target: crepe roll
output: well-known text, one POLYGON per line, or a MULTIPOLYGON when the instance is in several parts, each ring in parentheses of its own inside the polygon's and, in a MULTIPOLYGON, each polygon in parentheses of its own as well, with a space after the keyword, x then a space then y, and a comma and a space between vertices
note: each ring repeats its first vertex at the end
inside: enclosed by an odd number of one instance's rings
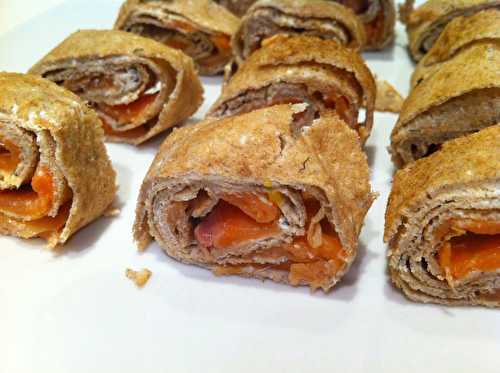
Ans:
POLYGON ((394 31, 396 19, 396 12, 393 0, 337 0, 337 2, 353 10, 363 23, 365 31, 366 39, 365 49, 370 50, 377 50, 385 48, 393 42, 394 38, 394 31))
POLYGON ((72 91, 88 102, 100 117, 108 140, 138 145, 188 118, 196 111, 203 101, 203 89, 195 70, 192 60, 181 52, 164 46, 154 41, 121 31, 103 30, 82 30, 71 35, 30 69, 30 73, 37 74, 58 84, 72 91))
POLYGON ((81 101, 79 97, 49 81, 36 76, 0 72, 0 234, 20 237, 25 239, 39 237, 46 239, 50 248, 64 244, 74 233, 102 215, 112 202, 116 193, 115 176, 103 142, 103 132, 98 116, 81 101))
POLYGON ((411 300, 452 305, 479 305, 500 307, 500 125, 495 125, 477 133, 445 143, 441 150, 426 158, 417 161, 396 173, 386 213, 385 239, 389 244, 388 261, 391 279, 411 300))
POLYGON ((140 249, 144 249, 151 240, 155 240, 169 255, 180 261, 210 269, 217 275, 239 275, 328 290, 345 274, 356 257, 359 235, 365 215, 374 197, 370 190, 367 159, 360 146, 357 133, 347 126, 333 111, 323 113, 315 120, 304 122, 303 116, 307 103, 273 106, 237 116, 204 121, 196 125, 176 130, 162 145, 143 183, 137 206, 134 236, 140 249))
POLYGON ((455 18, 461 16, 469 16, 486 9, 500 7, 500 0, 431 0, 427 1, 422 5, 415 9, 413 8, 414 0, 406 0, 405 4, 401 9, 401 19, 406 24, 406 28, 408 35, 410 52, 414 60, 418 61, 422 59, 426 53, 430 50, 445 28, 447 24, 455 18))
POLYGON ((320 0, 260 0, 253 5, 242 20, 240 27, 233 37, 232 44, 235 60, 238 65, 240 64, 265 43, 267 39, 279 34, 315 36, 324 39, 330 39, 352 48, 359 49, 365 45, 365 34, 363 25, 358 17, 354 14, 352 10, 337 3, 320 0))
MULTIPOLYGON (((394 31, 396 16, 395 6, 393 0, 338 0, 337 2, 351 9, 361 20, 364 27, 366 38, 366 42, 365 49, 382 49, 391 43, 394 38, 394 31)), ((250 7, 257 0, 217 0, 215 1, 224 6, 238 16, 243 17, 250 7)))
POLYGON ((463 16, 453 19, 445 28, 428 53, 421 59, 412 75, 411 82, 411 86, 414 87, 430 76, 436 71, 445 63, 472 46, 479 44, 486 44, 493 43, 500 44, 500 9, 492 8, 477 13, 470 16, 463 16))
POLYGON ((215 75, 223 72, 224 67, 230 59, 232 55, 230 40, 240 23, 240 19, 223 7, 210 0, 127 0, 122 7, 114 27, 120 30, 126 31, 156 40, 170 47, 182 50, 186 54, 193 58, 201 75, 215 75))
POLYGON ((478 43, 467 48, 452 59, 444 64, 429 78, 424 80, 414 88, 404 103, 398 120, 392 132, 390 149, 394 163, 399 167, 430 154, 440 148, 441 144, 449 140, 472 133, 500 122, 500 44, 478 43))
POLYGON ((332 40, 323 40, 315 37, 301 36, 291 37, 279 35, 250 56, 224 87, 221 95, 209 111, 208 116, 218 118, 247 112, 260 108, 279 104, 304 102, 308 104, 305 116, 311 119, 317 116, 320 111, 333 109, 349 126, 357 131, 364 141, 369 136, 372 127, 376 88, 373 76, 358 53, 332 40), (366 114, 363 123, 358 123, 359 108, 366 102, 366 114))

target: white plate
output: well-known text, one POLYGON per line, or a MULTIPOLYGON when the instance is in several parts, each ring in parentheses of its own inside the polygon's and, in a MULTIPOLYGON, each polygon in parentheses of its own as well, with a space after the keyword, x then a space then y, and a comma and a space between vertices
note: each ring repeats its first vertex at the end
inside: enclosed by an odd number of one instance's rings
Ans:
MULTIPOLYGON (((136 251, 131 236, 135 203, 140 184, 159 143, 160 138, 138 149, 129 146, 110 144, 108 149, 119 176, 121 215, 115 219, 103 218, 77 234, 68 244, 65 253, 57 257, 44 250, 42 240, 25 241, 0 237, 0 371, 6 373, 29 372, 244 372, 427 372, 500 372, 500 320, 498 311, 479 308, 449 308, 411 303, 391 286, 386 273, 385 246, 382 241, 384 211, 393 170, 386 149, 391 128, 398 117, 388 114, 376 114, 374 132, 367 146, 372 172, 372 186, 380 195, 366 218, 359 258, 351 271, 330 294, 310 293, 308 289, 232 277, 218 278, 205 270, 178 263, 166 256, 155 243, 142 255, 136 251), (139 291, 123 274, 127 267, 152 269, 153 276, 145 288, 139 291)), ((71 32, 79 28, 107 28, 114 20, 121 1, 78 0, 65 3, 33 21, 0 38, 0 70, 23 72, 71 32)), ((406 94, 412 65, 405 49, 406 38, 399 24, 397 42, 390 51, 366 54, 370 66, 377 75, 388 80, 406 94)), ((204 79, 206 101, 196 118, 200 118, 219 93, 220 78, 204 79)))

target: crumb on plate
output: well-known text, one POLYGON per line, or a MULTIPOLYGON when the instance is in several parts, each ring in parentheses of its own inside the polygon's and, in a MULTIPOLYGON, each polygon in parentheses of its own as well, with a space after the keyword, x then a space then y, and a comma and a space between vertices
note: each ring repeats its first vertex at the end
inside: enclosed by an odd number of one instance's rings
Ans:
POLYGON ((134 282, 137 286, 142 288, 147 283, 150 278, 152 274, 153 273, 149 270, 145 268, 141 270, 137 271, 127 268, 126 271, 126 277, 134 282))

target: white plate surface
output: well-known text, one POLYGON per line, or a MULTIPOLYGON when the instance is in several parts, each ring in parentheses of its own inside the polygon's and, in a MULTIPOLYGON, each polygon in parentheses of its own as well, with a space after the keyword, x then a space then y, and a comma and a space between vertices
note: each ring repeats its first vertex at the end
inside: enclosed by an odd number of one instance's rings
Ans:
MULTIPOLYGON (((128 146, 112 144, 108 147, 120 183, 119 200, 122 211, 118 218, 103 218, 78 233, 68 244, 65 252, 57 257, 44 250, 42 240, 25 241, 0 237, 0 372, 205 372, 317 372, 500 372, 500 319, 498 311, 479 308, 449 308, 411 303, 390 285, 386 272, 385 245, 382 241, 384 211, 393 170, 386 148, 396 115, 377 113, 374 132, 367 145, 372 175, 372 186, 380 195, 367 216, 362 234, 360 254, 352 270, 330 294, 310 293, 308 289, 232 277, 218 278, 205 270, 180 264, 166 256, 155 243, 142 255, 135 250, 131 234, 136 199, 141 182, 161 140, 157 139, 138 149, 128 146), (127 267, 152 269, 153 276, 145 288, 139 291, 123 274, 127 267)), ((76 0, 69 1, 0 38, 0 70, 23 72, 70 33, 80 28, 110 28, 117 13, 120 1, 76 0)), ((396 45, 386 52, 365 54, 371 69, 406 93, 412 65, 405 49, 406 39, 402 26, 398 24, 396 45)), ((221 78, 204 79, 206 101, 195 117, 200 119, 219 93, 221 78)))

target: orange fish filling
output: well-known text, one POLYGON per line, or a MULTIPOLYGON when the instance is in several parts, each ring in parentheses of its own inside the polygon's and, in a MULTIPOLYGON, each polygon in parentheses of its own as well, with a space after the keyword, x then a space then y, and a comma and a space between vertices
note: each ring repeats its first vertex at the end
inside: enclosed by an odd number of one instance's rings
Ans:
POLYGON ((16 225, 13 228, 18 236, 25 239, 37 237, 41 237, 47 239, 49 239, 52 234, 61 230, 64 226, 68 218, 71 205, 70 201, 63 206, 55 217, 46 216, 32 221, 18 221, 10 219, 6 216, 0 215, 0 224, 8 226, 10 222, 16 225))
POLYGON ((230 38, 228 35, 220 34, 211 37, 211 40, 215 46, 216 46, 219 51, 227 51, 231 49, 230 38))
POLYGON ((175 30, 181 30, 188 33, 192 33, 197 31, 197 29, 189 23, 184 21, 176 20, 170 20, 172 21, 168 21, 167 27, 168 27, 175 30))
MULTIPOLYGON (((228 249, 252 240, 275 236, 281 231, 277 223, 280 215, 279 209, 274 203, 265 200, 265 196, 260 196, 250 193, 223 194, 220 201, 195 229, 195 238, 204 248, 228 249)), ((304 236, 300 237, 295 237, 292 243, 284 244, 280 249, 284 250, 290 262, 270 266, 256 265, 251 264, 250 267, 256 269, 269 267, 289 271, 289 279, 292 284, 298 284, 304 281, 318 286, 326 279, 336 274, 345 264, 347 253, 342 246, 338 236, 325 219, 321 222, 322 230, 322 243, 317 247, 312 247, 304 236)), ((220 266, 215 269, 216 274, 241 274, 247 266, 240 266, 220 266)), ((308 225, 311 218, 319 209, 320 205, 316 200, 306 200, 306 206, 308 218, 308 225)))
POLYGON ((140 126, 136 128, 125 131, 117 131, 115 130, 107 123, 105 118, 101 116, 101 120, 105 134, 109 136, 113 136, 122 138, 127 139, 135 139, 143 136, 147 133, 147 129, 143 126, 140 126))
POLYGON ((119 125, 126 125, 132 123, 138 119, 142 113, 148 109, 154 102, 158 96, 159 92, 154 94, 144 94, 136 100, 128 104, 114 105, 99 104, 99 110, 116 121, 119 125))
POLYGON ((489 222, 469 220, 458 220, 451 223, 451 228, 460 231, 466 231, 462 236, 454 237, 443 245, 438 254, 438 259, 440 266, 445 273, 449 273, 454 279, 462 279, 474 271, 493 272, 500 269, 500 222, 489 222))
MULTIPOLYGON (((218 34, 210 37, 210 39, 217 49, 222 52, 231 50, 230 36, 223 34, 218 34)), ((189 23, 187 22, 177 20, 173 20, 168 22, 167 27, 174 30, 179 30, 185 33, 193 33, 198 32, 198 29, 189 23)), ((181 36, 177 37, 175 36, 164 42, 171 47, 177 49, 185 49, 189 47, 189 42, 181 36)))
POLYGON ((385 21, 385 17, 383 9, 381 9, 377 16, 374 20, 369 23, 365 24, 365 31, 367 39, 367 44, 375 43, 379 40, 382 35, 384 23, 385 21))
POLYGON ((31 219, 38 219, 46 216, 50 209, 53 201, 54 187, 52 176, 49 169, 45 167, 38 167, 31 181, 31 187, 24 187, 18 190, 0 191, 0 212, 19 215, 31 219))
POLYGON ((343 96, 331 94, 328 96, 324 97, 325 106, 330 109, 334 109, 337 113, 347 124, 352 124, 356 122, 352 115, 350 111, 350 105, 348 100, 343 96))
POLYGON ((11 173, 15 171, 19 164, 21 160, 21 151, 19 147, 15 144, 5 139, 0 139, 0 170, 7 173, 11 173))
POLYGON ((256 222, 253 218, 246 214, 241 209, 221 200, 195 229, 195 237, 201 245, 207 248, 225 249, 236 246, 250 240, 262 239, 268 237, 272 237, 280 232, 277 222, 261 223, 256 222))
POLYGON ((232 194, 225 194, 221 196, 221 199, 238 208, 259 223, 269 223, 277 220, 280 215, 280 211, 278 207, 263 196, 259 197, 250 193, 236 193, 232 194))

